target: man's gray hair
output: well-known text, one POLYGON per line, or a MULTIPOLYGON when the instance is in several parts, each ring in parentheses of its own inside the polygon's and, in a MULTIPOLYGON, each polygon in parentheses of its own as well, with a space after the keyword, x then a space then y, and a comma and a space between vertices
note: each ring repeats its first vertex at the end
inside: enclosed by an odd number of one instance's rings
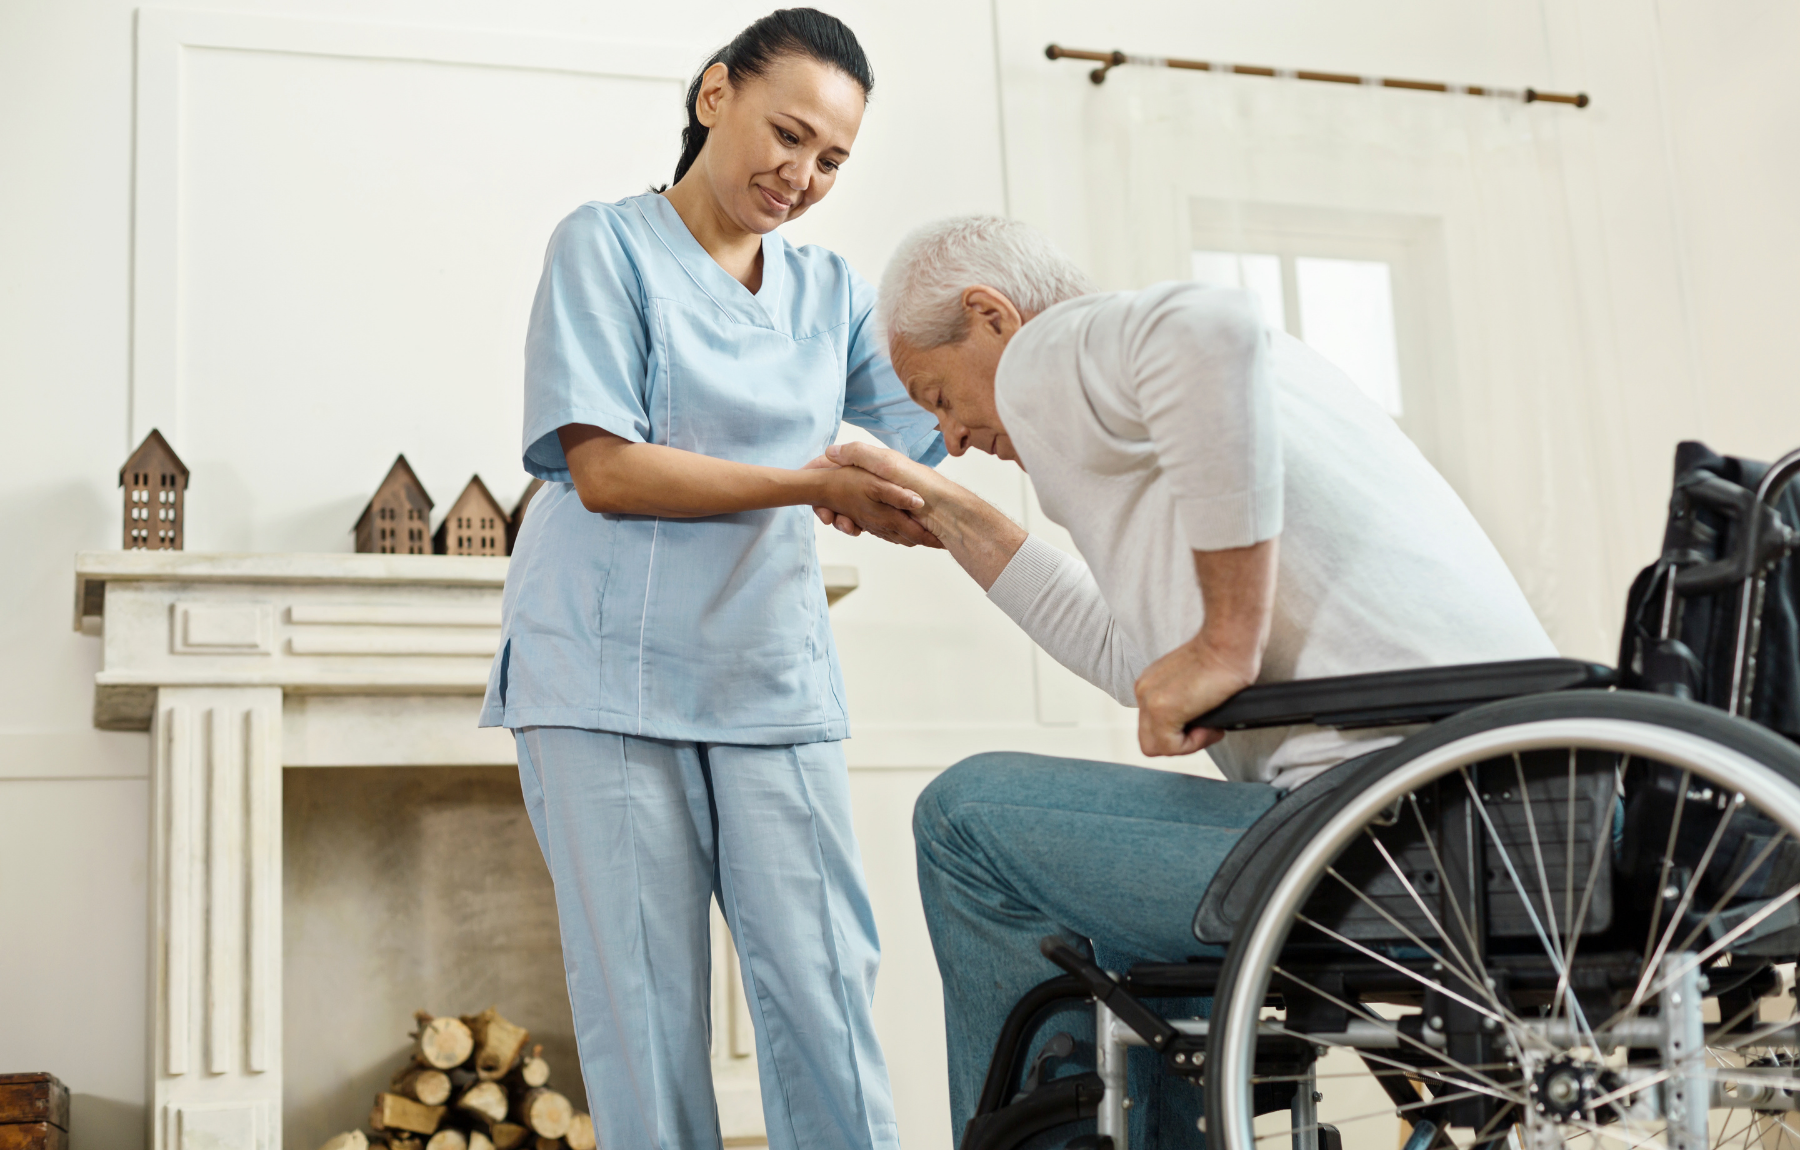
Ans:
POLYGON ((1022 222, 992 215, 971 215, 948 218, 916 229, 903 239, 882 276, 877 318, 888 339, 903 338, 910 347, 922 351, 962 341, 968 335, 968 320, 960 298, 965 289, 981 284, 1003 293, 1028 319, 1056 304, 1095 291, 1091 280, 1038 230, 1022 222))

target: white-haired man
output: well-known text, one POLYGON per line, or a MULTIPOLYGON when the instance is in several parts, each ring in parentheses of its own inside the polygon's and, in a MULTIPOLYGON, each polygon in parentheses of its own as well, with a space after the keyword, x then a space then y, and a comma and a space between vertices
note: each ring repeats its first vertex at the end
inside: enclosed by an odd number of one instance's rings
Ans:
MULTIPOLYGON (((1019 754, 979 755, 943 773, 918 800, 914 823, 921 890, 945 988, 953 1118, 958 1133, 973 1111, 988 1056, 1009 1007, 1053 970, 1035 947, 1050 932, 1093 945, 1108 965, 1180 960, 1199 949, 1189 929, 1198 895, 1240 834, 1297 782, 1398 739, 1396 732, 1289 728, 1226 735, 1185 726, 1251 683, 1552 655, 1556 653, 1506 566, 1464 505, 1387 416, 1340 371, 1295 338, 1263 328, 1244 294, 1184 283, 1095 295, 1084 275, 1031 227, 995 217, 966 217, 929 225, 905 239, 884 276, 879 310, 896 368, 914 400, 936 415, 951 455, 975 446, 1025 467, 1046 515, 1069 530, 1086 564, 1033 537, 963 488, 895 453, 859 443, 832 449, 833 462, 867 468, 923 496, 918 516, 1005 613, 1062 663, 1139 712, 1140 745, 1147 755, 1186 755, 1207 746, 1229 782, 1129 767, 1019 754)), ((1192 1138, 1192 1106, 1141 1097, 1132 1122, 1137 1145, 1192 1138)))

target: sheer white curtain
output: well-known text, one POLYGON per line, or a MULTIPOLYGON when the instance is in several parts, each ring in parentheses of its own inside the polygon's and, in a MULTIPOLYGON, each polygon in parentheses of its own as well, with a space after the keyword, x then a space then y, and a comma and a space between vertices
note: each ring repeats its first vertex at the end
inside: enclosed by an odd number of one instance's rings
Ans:
MULTIPOLYGON (((1096 89, 1073 63, 1038 67, 1019 49, 1001 67, 1013 211, 1048 230, 1109 289, 1193 276, 1195 249, 1374 260, 1389 264, 1404 406, 1401 424, 1468 502, 1509 562, 1553 637, 1567 654, 1612 661, 1626 578, 1654 546, 1624 484, 1619 406, 1593 361, 1594 330, 1576 252, 1568 171, 1574 109, 1486 99, 1129 66, 1118 68, 1096 89)), ((1054 38, 1052 12, 1006 3, 1001 9, 1005 41, 1054 38)), ((1126 49, 1181 53, 1147 26, 1126 49)), ((1294 290, 1289 283, 1286 313, 1294 331, 1294 290)))

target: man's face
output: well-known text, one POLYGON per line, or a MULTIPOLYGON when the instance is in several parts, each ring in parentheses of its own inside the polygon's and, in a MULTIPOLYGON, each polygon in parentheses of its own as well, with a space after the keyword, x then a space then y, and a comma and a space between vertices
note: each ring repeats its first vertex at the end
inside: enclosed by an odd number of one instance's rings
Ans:
POLYGON ((964 298, 970 314, 969 333, 959 342, 921 351, 896 338, 890 347, 894 367, 913 401, 935 416, 950 455, 961 456, 970 446, 1013 462, 1019 461, 996 409, 994 394, 996 372, 1003 351, 1022 321, 1010 302, 985 288, 970 288, 964 298))

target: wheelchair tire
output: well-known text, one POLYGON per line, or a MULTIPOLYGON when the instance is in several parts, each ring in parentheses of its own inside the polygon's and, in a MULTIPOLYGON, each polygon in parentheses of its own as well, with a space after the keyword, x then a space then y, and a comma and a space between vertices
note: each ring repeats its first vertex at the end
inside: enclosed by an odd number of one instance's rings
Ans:
MULTIPOLYGON (((1413 1139, 1435 1147, 1500 1145, 1517 1128, 1518 1146, 1643 1145, 1689 1150, 1728 1145, 1800 1145, 1800 1021, 1791 987, 1800 940, 1800 748, 1760 727, 1697 704, 1646 694, 1571 692, 1506 700, 1457 715, 1350 769, 1336 801, 1292 826, 1228 949, 1209 1026, 1205 1125, 1211 1150, 1255 1150, 1287 1136, 1255 1132, 1258 1035, 1299 1036, 1368 1067, 1380 1116, 1321 1113, 1351 1145, 1376 1145, 1375 1126, 1406 1109, 1413 1139), (1708 1112, 1730 1111, 1722 1129, 1708 1112)), ((1318 1144, 1295 1130, 1294 1146, 1318 1144)))

